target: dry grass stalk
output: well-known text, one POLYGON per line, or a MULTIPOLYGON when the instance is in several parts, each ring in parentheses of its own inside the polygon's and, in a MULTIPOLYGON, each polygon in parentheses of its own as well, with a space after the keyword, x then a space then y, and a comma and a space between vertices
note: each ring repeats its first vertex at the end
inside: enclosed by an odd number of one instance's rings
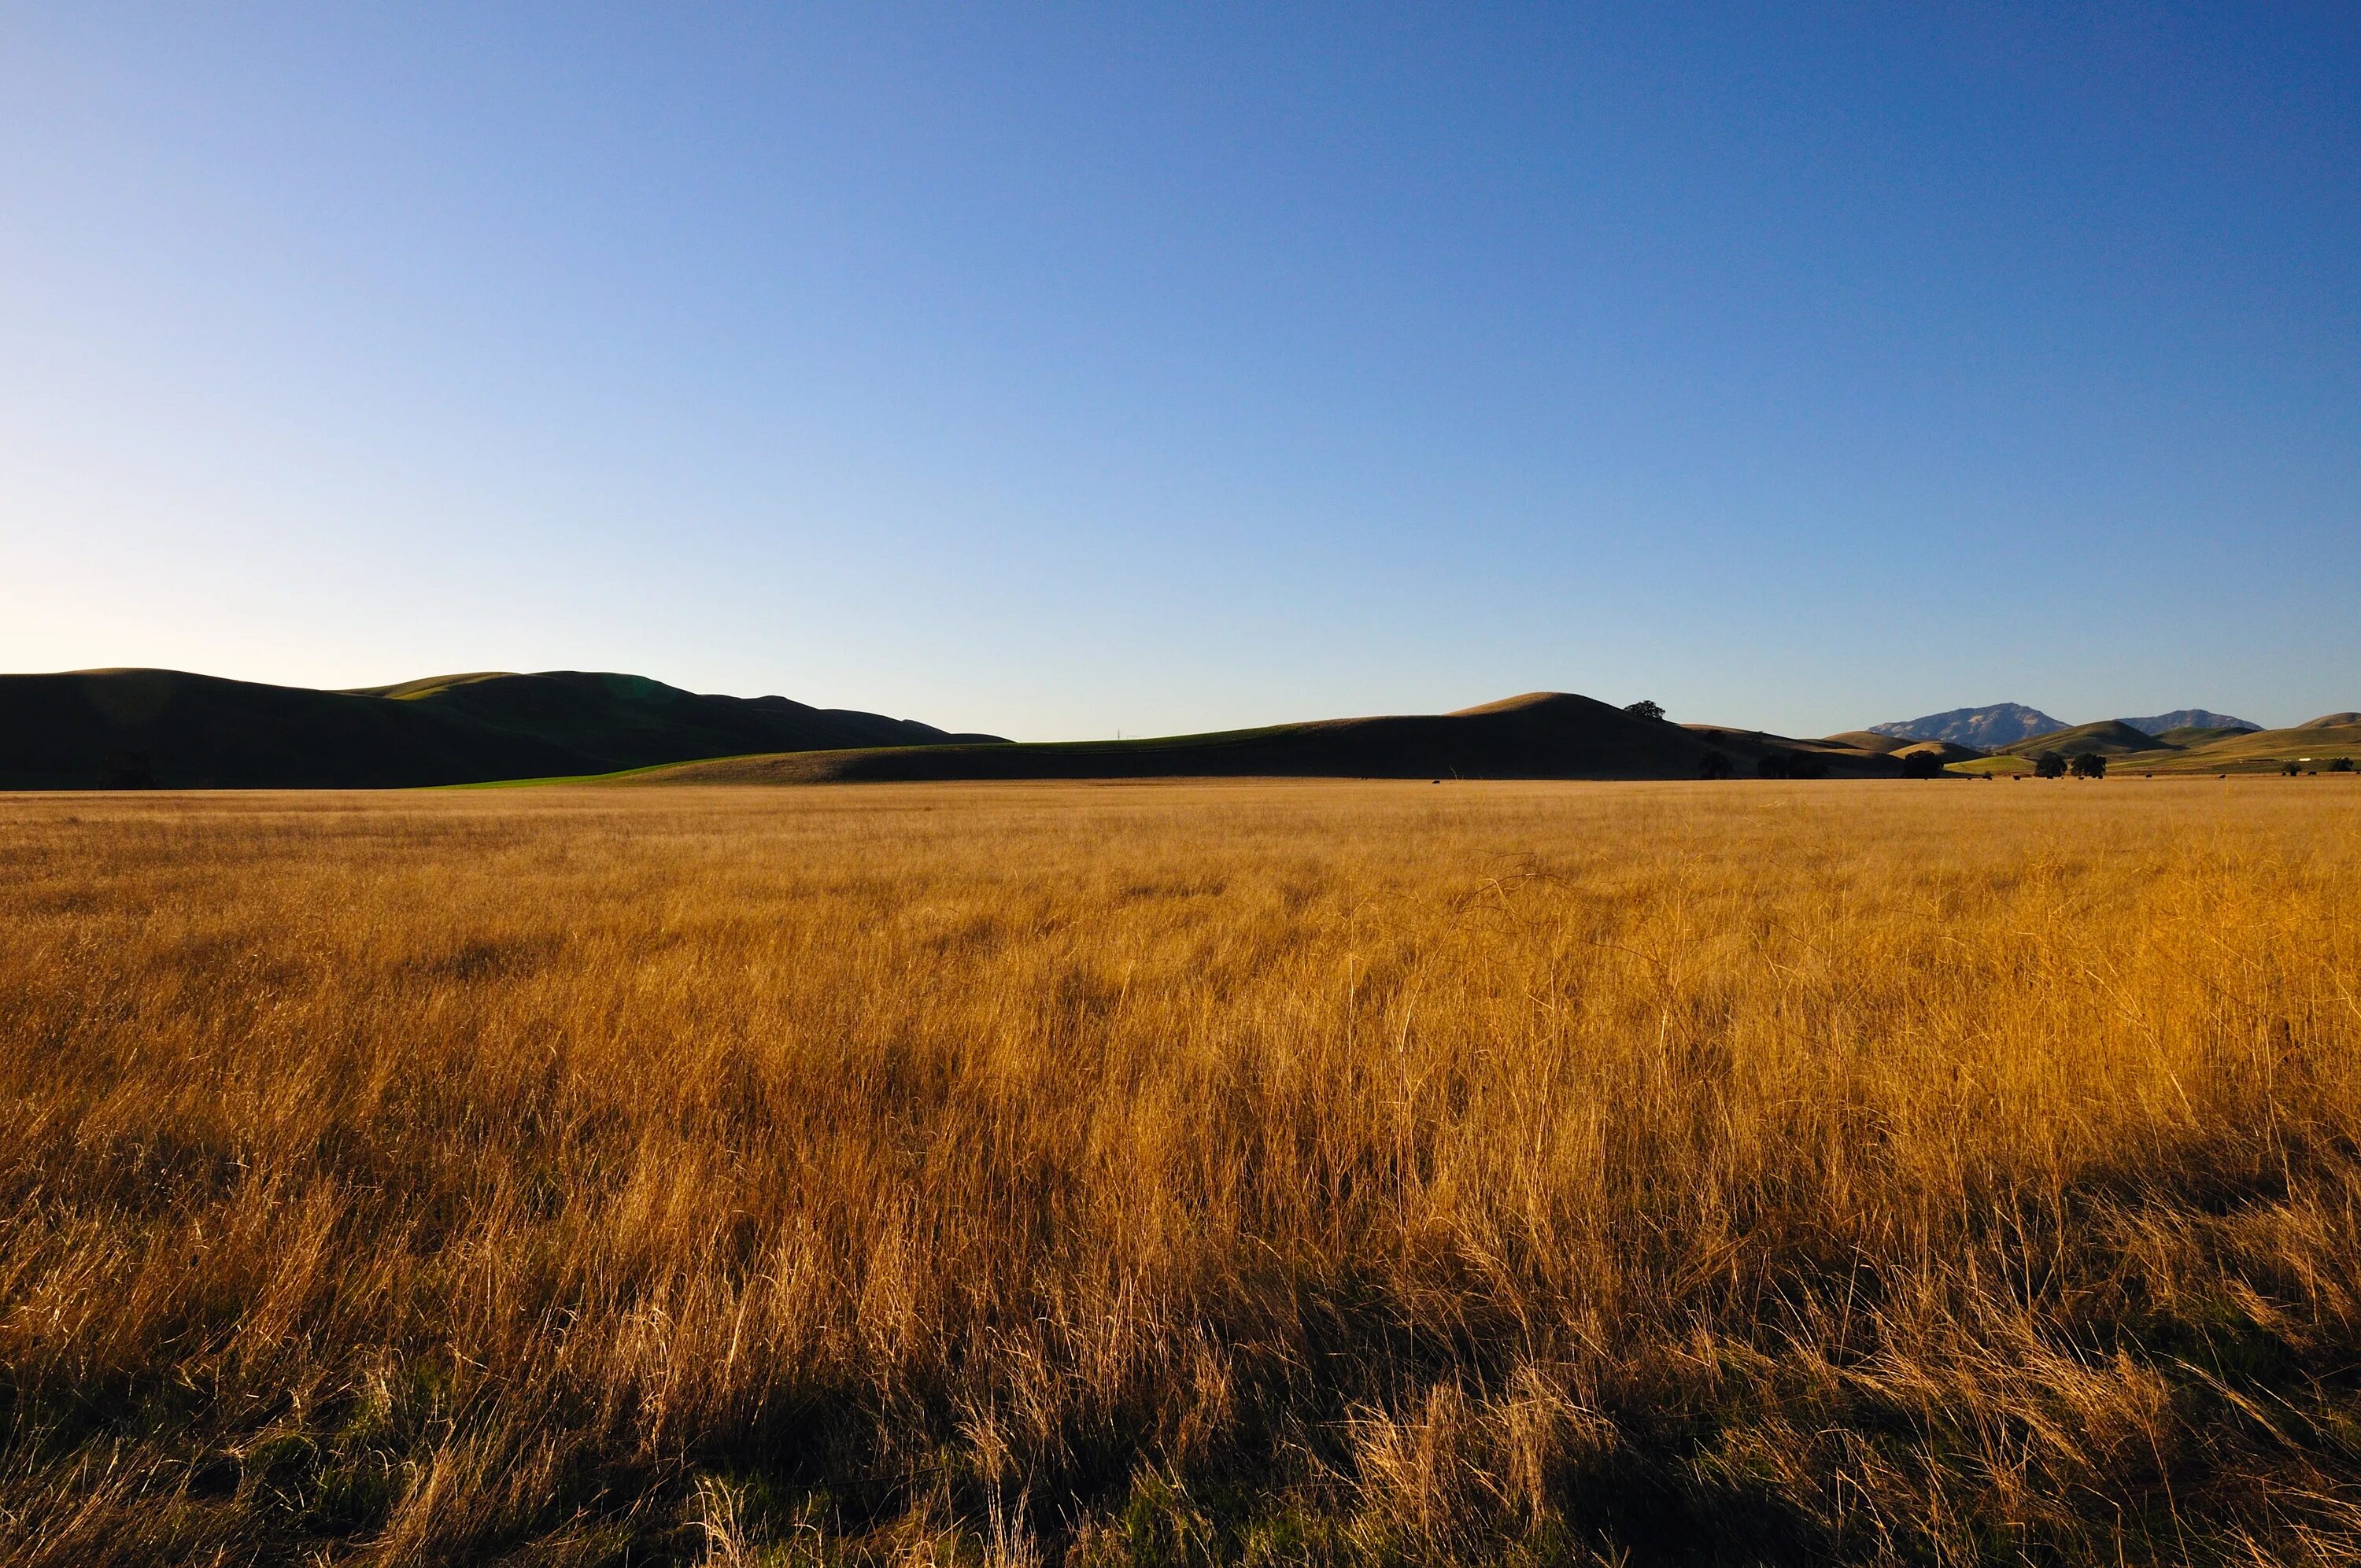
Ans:
POLYGON ((1066 1561, 2340 1561, 2361 1550, 2361 795, 2321 783, 2012 788, 1928 785, 1228 785, 7 799, 0 842, 0 1557, 11 1563, 1066 1561))

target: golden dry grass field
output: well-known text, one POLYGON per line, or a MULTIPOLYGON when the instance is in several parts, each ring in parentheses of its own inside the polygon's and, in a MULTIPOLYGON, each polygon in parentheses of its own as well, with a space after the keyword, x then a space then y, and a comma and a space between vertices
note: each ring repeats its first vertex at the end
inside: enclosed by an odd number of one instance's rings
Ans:
POLYGON ((2246 783, 1556 784, 1240 784, 0 797, 0 1560, 9 1563, 423 1563, 2336 1562, 2361 1552, 2361 785, 2331 779, 2246 783))

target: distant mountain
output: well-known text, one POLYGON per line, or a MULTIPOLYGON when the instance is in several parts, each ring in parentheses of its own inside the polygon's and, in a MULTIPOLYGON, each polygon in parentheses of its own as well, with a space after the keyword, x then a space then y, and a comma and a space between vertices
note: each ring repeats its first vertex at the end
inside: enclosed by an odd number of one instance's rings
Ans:
POLYGON ((2001 751, 2031 736, 2065 729, 2063 722, 2036 709, 2015 702, 1986 707, 1960 708, 1915 719, 1873 725, 1871 733, 1914 740, 1941 740, 1990 751, 2001 751))
POLYGON ((0 788, 65 788, 137 784, 174 787, 396 787, 596 773, 741 753, 995 740, 861 711, 815 708, 782 696, 746 698, 697 695, 637 675, 576 672, 467 674, 342 693, 261 685, 164 670, 133 669, 0 676, 0 788))
POLYGON ((2121 722, 2151 736, 2161 735, 2176 729, 2202 729, 2235 732, 2257 732, 2262 726, 2235 717, 2198 708, 2187 708, 2156 716, 2125 718, 2121 722))

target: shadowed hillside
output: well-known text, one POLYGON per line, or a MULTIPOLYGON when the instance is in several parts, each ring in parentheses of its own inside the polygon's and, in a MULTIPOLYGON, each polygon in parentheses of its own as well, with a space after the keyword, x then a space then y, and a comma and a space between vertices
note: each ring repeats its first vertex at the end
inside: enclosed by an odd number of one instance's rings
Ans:
POLYGON ((2312 724, 2290 729, 2230 734, 2181 750, 2135 755, 2121 759, 2118 765, 2159 773, 2274 773, 2291 762, 2307 770, 2328 770, 2341 758, 2361 765, 2361 720, 2341 724, 2312 724))
POLYGON ((2186 708, 2155 716, 2103 720, 2070 726, 2038 710, 2019 704, 2008 703, 1980 708, 1964 708, 1831 737, 1837 741, 1866 750, 1896 750, 1893 744, 1879 746, 1878 740, 1943 741, 1963 750, 1946 758, 1953 762, 2003 754, 2030 757, 2046 749, 2069 757, 2089 752, 2113 756, 2159 750, 2180 750, 2213 740, 2257 730, 2260 727, 2243 719, 2201 708, 2186 708))
POLYGON ((2258 732, 2259 727, 2245 726, 2190 726, 2155 732, 2155 740, 2159 746, 2180 750, 2186 750, 2258 732))
POLYGON ((260 685, 163 670, 131 669, 0 677, 0 788, 164 787, 396 787, 590 773, 741 752, 927 743, 961 739, 927 725, 855 711, 818 709, 778 696, 746 699, 694 694, 639 676, 577 672, 469 674, 345 693, 260 685))
POLYGON ((2254 731, 2214 728, 2179 729, 2151 738, 2140 737, 2119 721, 2084 726, 2036 738, 2012 749, 2010 753, 1970 762, 1957 772, 2022 774, 2032 771, 2034 756, 2049 750, 2066 757, 2093 751, 2108 756, 2111 772, 2162 774, 2224 774, 2279 773, 2292 763, 2303 772, 2342 772, 2340 759, 2361 768, 2361 714, 2336 714, 2307 725, 2285 729, 2254 731))
POLYGON ((1643 779, 1700 777, 1715 770, 1714 757, 1741 775, 1757 773, 1764 758, 1806 758, 1831 776, 1894 776, 1900 763, 1866 751, 1821 740, 1795 740, 1764 733, 1673 724, 1571 694, 1537 693, 1444 715, 1378 717, 1298 723, 1255 729, 1121 741, 943 746, 740 757, 659 769, 633 775, 632 782, 770 784, 1219 776, 1643 779))
POLYGON ((1904 737, 1886 734, 1872 730, 1857 730, 1838 733, 1826 738, 1828 742, 1849 749, 1877 754, 1891 754, 1916 742, 1904 737))
POLYGON ((2158 737, 2133 727, 2128 721, 2110 719, 2059 729, 2026 739, 2006 750, 2028 757, 2048 751, 2068 757, 2094 752, 2113 756, 2157 751, 2158 737))

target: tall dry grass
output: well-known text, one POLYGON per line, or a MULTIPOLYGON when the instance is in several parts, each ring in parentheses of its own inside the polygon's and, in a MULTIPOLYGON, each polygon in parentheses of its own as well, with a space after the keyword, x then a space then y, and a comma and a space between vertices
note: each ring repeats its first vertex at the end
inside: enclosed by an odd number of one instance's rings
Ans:
POLYGON ((0 1556, 12 1563, 947 1561, 1015 1563, 2336 1561, 2361 1550, 2361 791, 2325 780, 2219 784, 1185 785, 0 800, 0 1556))

